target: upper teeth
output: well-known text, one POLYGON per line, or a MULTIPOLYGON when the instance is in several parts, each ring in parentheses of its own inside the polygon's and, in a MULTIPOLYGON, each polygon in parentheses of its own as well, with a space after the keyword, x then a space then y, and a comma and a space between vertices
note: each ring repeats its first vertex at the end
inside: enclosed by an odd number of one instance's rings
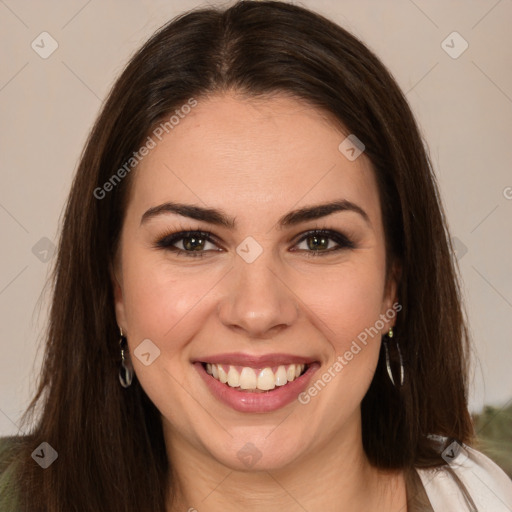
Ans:
POLYGON ((247 390, 257 389, 265 391, 273 389, 277 386, 282 386, 294 380, 304 371, 305 364, 294 364, 278 366, 275 372, 269 366, 260 370, 256 370, 250 367, 237 367, 229 365, 206 363, 206 372, 221 382, 226 384, 231 387, 247 390), (225 368, 228 368, 227 372, 225 368), (238 368, 241 368, 239 372, 238 368))

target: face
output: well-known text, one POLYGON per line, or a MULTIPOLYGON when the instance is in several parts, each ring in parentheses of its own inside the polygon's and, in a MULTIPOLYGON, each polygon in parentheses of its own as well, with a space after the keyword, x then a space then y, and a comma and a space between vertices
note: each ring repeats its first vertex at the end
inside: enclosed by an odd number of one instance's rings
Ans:
POLYGON ((243 99, 230 94, 198 101, 197 106, 159 141, 134 172, 113 276, 118 324, 127 335, 129 350, 138 381, 161 414, 167 444, 172 454, 187 451, 212 463, 240 469, 273 469, 308 460, 332 444, 357 443, 361 436, 360 405, 375 372, 382 335, 393 325, 396 282, 386 279, 385 243, 377 185, 371 165, 364 153, 354 160, 338 149, 345 136, 320 111, 284 95, 265 100, 243 99))

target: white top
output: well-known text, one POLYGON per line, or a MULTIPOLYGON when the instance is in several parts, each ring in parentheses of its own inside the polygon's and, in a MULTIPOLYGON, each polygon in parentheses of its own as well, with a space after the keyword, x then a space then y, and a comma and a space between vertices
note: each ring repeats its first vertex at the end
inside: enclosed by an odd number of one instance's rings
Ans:
POLYGON ((435 512, 512 512, 512 481, 500 467, 484 454, 464 444, 448 466, 429 469, 416 469, 435 512), (470 498, 465 498, 464 486, 470 498))

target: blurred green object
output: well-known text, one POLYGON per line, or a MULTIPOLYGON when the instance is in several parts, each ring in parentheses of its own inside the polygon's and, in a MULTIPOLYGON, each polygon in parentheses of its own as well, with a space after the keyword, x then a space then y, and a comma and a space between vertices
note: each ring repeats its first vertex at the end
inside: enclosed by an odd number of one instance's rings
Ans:
POLYGON ((512 400, 508 405, 503 408, 485 405, 481 413, 472 415, 477 436, 477 443, 474 447, 486 455, 499 465, 508 475, 512 480, 512 400))

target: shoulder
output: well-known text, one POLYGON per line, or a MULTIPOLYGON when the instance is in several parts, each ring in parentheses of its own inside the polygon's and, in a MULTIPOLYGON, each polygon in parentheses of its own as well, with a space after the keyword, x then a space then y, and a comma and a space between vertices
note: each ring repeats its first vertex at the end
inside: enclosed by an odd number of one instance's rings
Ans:
POLYGON ((0 437, 0 476, 4 474, 7 469, 11 464, 12 460, 12 454, 18 445, 20 440, 23 438, 15 436, 11 436, 9 437, 0 437))
POLYGON ((432 506, 435 511, 453 510, 462 511, 479 511, 508 512, 512 511, 512 481, 502 469, 488 457, 479 451, 467 445, 452 444, 443 452, 445 460, 450 464, 436 468, 424 469, 416 468, 432 506))
POLYGON ((20 436, 10 436, 6 437, 0 437, 0 456, 7 452, 11 447, 16 445, 16 444, 19 440, 24 439, 20 436))
POLYGON ((24 438, 15 436, 9 437, 0 437, 0 510, 3 512, 17 512, 16 489, 15 463, 16 459, 13 455, 20 442, 24 438))
POLYGON ((6 466, 10 465, 15 454, 20 446, 24 442, 25 437, 21 436, 10 436, 8 437, 0 437, 0 475, 6 468, 6 466))

